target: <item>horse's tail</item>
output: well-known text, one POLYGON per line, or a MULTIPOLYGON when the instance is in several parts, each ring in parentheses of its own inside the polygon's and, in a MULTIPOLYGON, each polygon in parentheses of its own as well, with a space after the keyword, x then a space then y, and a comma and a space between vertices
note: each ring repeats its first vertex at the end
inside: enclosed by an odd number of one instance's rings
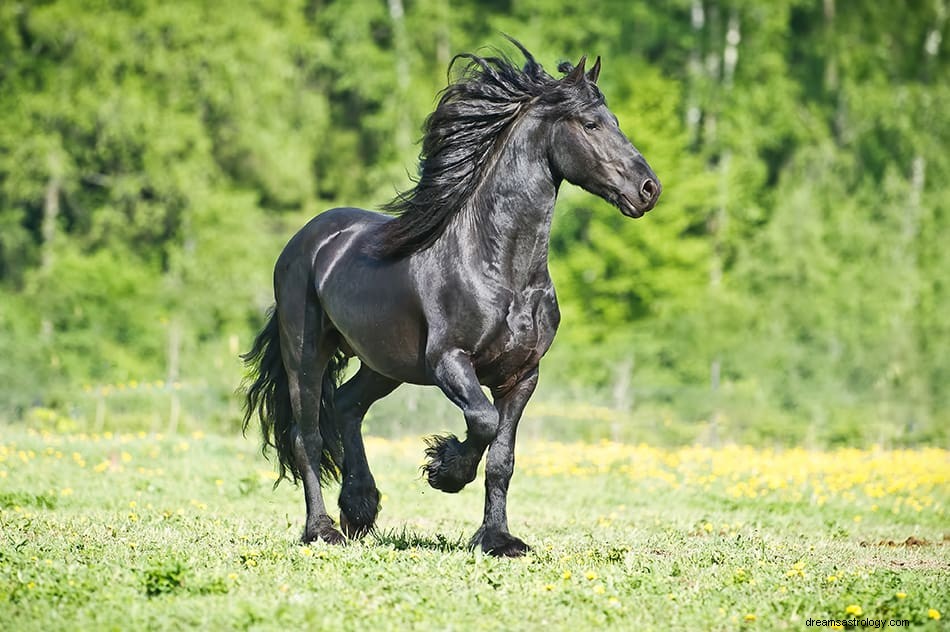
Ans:
MULTIPOLYGON (((266 455, 268 447, 274 447, 278 458, 278 478, 275 485, 285 478, 295 483, 301 476, 294 454, 295 424, 290 397, 289 380, 281 355, 279 326, 276 309, 272 309, 266 324, 255 340, 250 351, 241 356, 249 370, 246 380, 251 382, 244 387, 245 393, 243 428, 245 434, 253 416, 259 417, 263 439, 262 452, 266 455)), ((333 410, 334 395, 347 361, 345 356, 337 350, 331 357, 324 373, 319 416, 319 424, 323 447, 320 469, 321 482, 331 479, 339 480, 343 459, 342 432, 333 410)))
POLYGON ((277 482, 284 478, 292 479, 296 483, 299 473, 293 453, 292 427, 294 422, 290 396, 288 378, 281 355, 277 309, 273 308, 264 327, 256 338, 250 351, 241 356, 249 371, 246 380, 253 380, 245 389, 245 398, 243 428, 245 435, 252 416, 258 416, 263 438, 262 452, 266 455, 268 446, 275 448, 278 458, 279 475, 277 482))

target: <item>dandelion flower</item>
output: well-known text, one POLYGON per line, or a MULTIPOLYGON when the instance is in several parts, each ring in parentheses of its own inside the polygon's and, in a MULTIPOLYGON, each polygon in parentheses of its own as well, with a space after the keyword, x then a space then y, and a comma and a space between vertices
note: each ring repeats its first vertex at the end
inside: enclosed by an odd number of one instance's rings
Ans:
POLYGON ((755 614, 749 613, 744 616, 744 621, 748 623, 751 623, 757 620, 755 619, 757 618, 755 614))
POLYGON ((904 599, 907 597, 907 593, 903 592, 900 592, 896 593, 896 598, 899 599, 904 599))
POLYGON ((931 607, 928 611, 928 618, 934 620, 940 620, 941 618, 941 613, 937 610, 931 607))
POLYGON ((853 604, 848 606, 845 610, 846 614, 856 616, 860 616, 863 612, 862 608, 858 604, 853 604))

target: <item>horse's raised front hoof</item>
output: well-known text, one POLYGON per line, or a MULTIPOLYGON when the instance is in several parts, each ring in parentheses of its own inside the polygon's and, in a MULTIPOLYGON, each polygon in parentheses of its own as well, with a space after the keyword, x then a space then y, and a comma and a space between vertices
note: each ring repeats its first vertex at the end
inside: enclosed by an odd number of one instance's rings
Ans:
POLYGON ((349 485, 344 484, 339 500, 340 511, 340 525, 344 534, 351 539, 360 539, 372 530, 380 507, 380 492, 370 480, 368 485, 361 485, 357 483, 349 485))
POLYGON ((422 468, 425 473, 430 486, 441 491, 449 493, 457 493, 476 478, 477 470, 477 462, 473 463, 467 456, 464 446, 455 435, 439 436, 434 435, 426 439, 427 447, 425 451, 428 461, 422 468))
POLYGON ((480 546, 484 553, 497 557, 519 557, 524 556, 530 550, 530 546, 517 537, 513 536, 509 533, 500 531, 488 532, 480 529, 472 539, 470 543, 471 549, 480 546))

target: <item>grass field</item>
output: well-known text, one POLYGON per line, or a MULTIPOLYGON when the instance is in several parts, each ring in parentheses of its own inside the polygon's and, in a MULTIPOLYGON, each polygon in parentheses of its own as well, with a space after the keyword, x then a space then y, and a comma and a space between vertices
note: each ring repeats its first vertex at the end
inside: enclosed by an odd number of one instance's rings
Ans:
POLYGON ((509 505, 512 531, 535 547, 525 559, 499 560, 468 551, 464 544, 481 519, 481 484, 451 496, 429 489, 419 474, 423 445, 419 439, 368 440, 368 453, 384 498, 378 535, 344 548, 297 545, 303 514, 302 492, 285 483, 272 491, 273 467, 257 451, 256 440, 196 434, 186 436, 43 434, 5 426, 0 435, 0 630, 278 629, 494 629, 806 629, 807 619, 906 620, 917 629, 941 629, 950 619, 950 453, 940 449, 803 451, 742 448, 657 448, 610 443, 565 445, 531 438, 520 445, 509 505))

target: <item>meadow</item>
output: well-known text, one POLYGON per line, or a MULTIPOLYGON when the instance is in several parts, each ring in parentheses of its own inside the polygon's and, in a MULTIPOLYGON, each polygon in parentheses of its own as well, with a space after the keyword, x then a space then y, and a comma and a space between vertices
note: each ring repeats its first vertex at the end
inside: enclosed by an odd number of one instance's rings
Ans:
POLYGON ((907 622, 916 629, 942 629, 950 615, 950 535, 947 506, 950 499, 950 453, 943 449, 820 449, 748 447, 658 447, 612 442, 559 443, 529 434, 519 446, 509 508, 512 532, 534 546, 527 558, 499 560, 468 551, 465 544, 481 518, 481 482, 451 496, 429 489, 419 473, 424 448, 419 438, 368 438, 367 450, 383 497, 378 533, 343 548, 297 544, 303 517, 302 493, 285 482, 273 490, 274 465, 261 457, 255 436, 192 433, 54 433, 5 424, 0 433, 0 630, 239 629, 429 630, 636 629, 806 629, 807 619, 835 619, 840 627, 863 621, 907 622))

